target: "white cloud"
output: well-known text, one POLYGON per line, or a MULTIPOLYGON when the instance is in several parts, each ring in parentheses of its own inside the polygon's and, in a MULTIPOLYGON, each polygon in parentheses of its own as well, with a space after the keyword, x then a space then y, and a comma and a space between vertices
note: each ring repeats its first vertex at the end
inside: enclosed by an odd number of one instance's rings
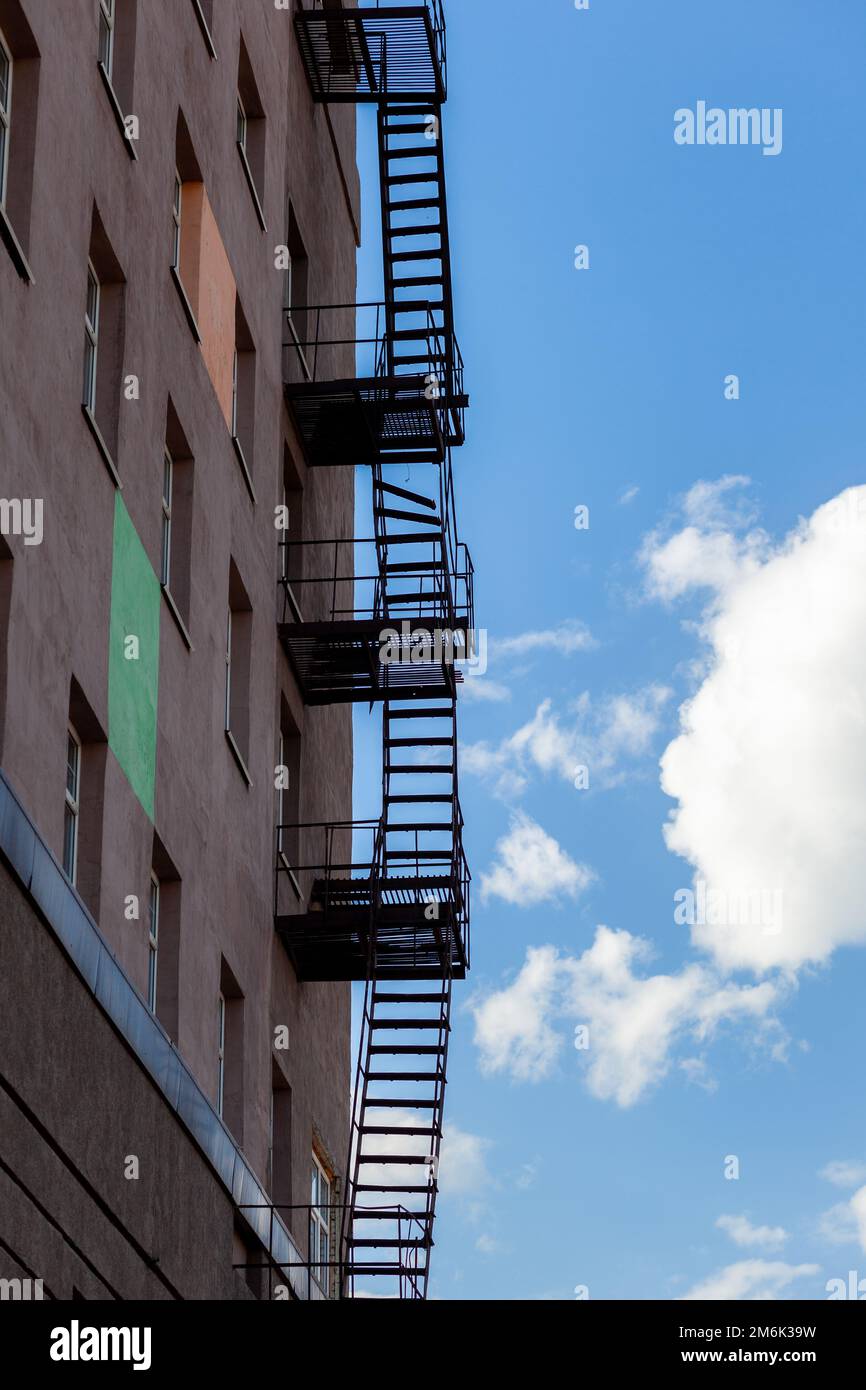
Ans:
POLYGON ((612 1099, 622 1108, 633 1105, 668 1073, 675 1047, 683 1041, 707 1041, 726 1020, 750 1022, 758 1037, 775 1041, 779 1029, 771 1013, 780 996, 777 987, 767 982, 751 987, 725 983, 702 965, 689 965, 677 974, 640 975, 635 972, 652 954, 649 943, 626 932, 599 926, 593 943, 579 958, 561 954, 552 946, 530 947, 523 967, 510 986, 471 1001, 482 1070, 488 1073, 507 1072, 518 1080, 538 1081, 552 1072, 566 1040, 560 1024, 565 1020, 589 1029, 589 1047, 575 1054, 584 1062, 589 1092, 601 1099, 612 1099))
POLYGON ((439 1183, 442 1194, 450 1196, 466 1196, 472 1193, 489 1189, 491 1180, 486 1161, 486 1154, 490 1146, 489 1140, 463 1130, 452 1121, 444 1125, 439 1168, 439 1183))
POLYGON ((574 701, 565 717, 556 713, 549 698, 540 704, 532 718, 495 747, 485 742, 464 746, 461 751, 464 768, 491 781, 497 794, 507 800, 521 795, 534 771, 574 782, 578 766, 588 768, 590 785, 611 786, 622 780, 622 762, 637 760, 648 755, 672 692, 666 687, 652 684, 631 694, 616 694, 594 703, 587 691, 574 701))
POLYGON ((591 869, 574 861, 543 828, 523 812, 513 814, 509 831, 498 841, 495 850, 496 858, 489 872, 481 876, 481 895, 484 900, 494 896, 519 907, 529 907, 563 897, 575 898, 594 881, 594 875, 591 869))
POLYGON ((855 1159, 849 1160, 832 1160, 820 1171, 819 1176, 836 1186, 842 1188, 851 1188, 866 1184, 866 1161, 855 1159))
POLYGON ((511 690, 503 684, 484 677, 469 676, 460 687, 460 699, 475 703, 503 703, 511 700, 511 690))
POLYGON ((639 495, 640 491, 639 486, 631 486, 622 492, 618 500, 619 504, 624 506, 628 505, 639 495))
POLYGON ((753 1259, 738 1262, 723 1268, 696 1285, 683 1296, 684 1301, 725 1300, 774 1300, 796 1280, 819 1274, 820 1266, 813 1264, 790 1265, 783 1262, 753 1259))
POLYGON ((539 651, 554 651, 566 656, 592 649, 596 644, 588 627, 580 621, 574 620, 560 624, 558 628, 524 633, 510 638, 494 639, 490 642, 491 656, 495 658, 524 656, 539 651))
MULTIPOLYGON (((733 919, 695 924, 692 942, 710 955, 721 970, 794 971, 805 964, 826 961, 839 945, 866 944, 866 857, 859 851, 866 838, 866 641, 866 487, 858 487, 822 507, 778 546, 716 530, 687 532, 643 553, 657 592, 680 593, 700 579, 714 591, 701 628, 711 651, 709 675, 681 712, 681 732, 661 757, 662 787, 678 803, 665 829, 668 848, 687 859, 709 891, 741 903, 757 893, 778 894, 782 915, 780 930, 733 919)), ((718 499, 702 504, 715 526, 718 499)))
POLYGON ((493 1255, 501 1253, 503 1248, 500 1242, 486 1233, 482 1233, 476 1241, 476 1249, 480 1252, 487 1255, 493 1255))
POLYGON ((771 1250, 780 1248, 788 1238, 788 1234, 783 1227, 754 1226, 745 1215, 721 1215, 716 1222, 716 1227, 724 1231, 736 1245, 747 1248, 758 1247, 771 1250))
POLYGON ((866 1254, 866 1185, 863 1185, 846 1201, 837 1204, 821 1215, 818 1226, 818 1234, 831 1244, 858 1244, 866 1254))

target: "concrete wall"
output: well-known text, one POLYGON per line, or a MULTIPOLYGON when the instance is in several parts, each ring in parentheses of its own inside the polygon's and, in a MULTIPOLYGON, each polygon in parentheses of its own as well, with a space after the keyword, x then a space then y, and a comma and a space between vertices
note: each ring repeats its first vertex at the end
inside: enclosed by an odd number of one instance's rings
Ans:
MULTIPOLYGON (((358 193, 352 108, 327 113, 311 103, 288 12, 256 0, 218 0, 213 29, 216 61, 208 53, 191 0, 138 2, 129 110, 139 118, 138 159, 130 158, 96 66, 96 0, 20 0, 40 54, 40 74, 27 254, 35 283, 27 286, 0 245, 0 496, 44 498, 44 541, 38 548, 7 536, 12 557, 0 763, 54 854, 62 853, 66 732, 73 678, 103 743, 96 882, 83 893, 124 969, 142 993, 147 979, 146 905, 155 831, 182 882, 177 1046, 211 1100, 217 1089, 216 1010, 223 959, 244 995, 243 1148, 255 1173, 266 1176, 274 1026, 289 1026, 291 1046, 277 1061, 292 1091, 294 1202, 308 1201, 309 1157, 315 1131, 326 1154, 343 1163, 348 1123, 350 1000, 347 986, 299 985, 273 929, 274 774, 280 704, 285 701, 301 733, 301 819, 347 818, 351 811, 351 716, 346 709, 305 711, 276 637, 277 550, 273 511, 281 499, 285 447, 303 487, 306 537, 352 534, 353 480, 347 469, 307 475, 281 394, 282 277, 274 267, 274 248, 285 241, 288 195, 310 255, 310 303, 354 300, 358 193), (160 599, 154 819, 115 755, 138 731, 118 728, 110 691, 113 546, 117 486, 80 411, 86 274, 95 210, 123 276, 122 373, 139 377, 139 399, 119 399, 114 461, 126 511, 155 573, 160 573, 163 449, 169 396, 195 459, 188 645, 164 598, 160 599), (176 127, 182 110, 256 351, 255 449, 248 461, 256 500, 249 495, 200 346, 193 336, 170 271, 176 127), (230 561, 234 561, 252 607, 248 784, 224 735, 225 634, 230 561), (237 78, 242 33, 267 120, 261 230, 235 143, 237 78), (123 907, 132 894, 141 902, 140 920, 128 920, 123 907)), ((111 1201, 148 1203, 115 1184, 116 1151, 136 1152, 141 1085, 133 1088, 137 1104, 121 1102, 127 1059, 112 1032, 87 1021, 88 1005, 54 979, 52 1013, 40 999, 51 972, 41 964, 28 994, 12 992, 0 1044, 0 1073, 18 1057, 19 1080, 28 1078, 24 1047, 45 1031, 45 1058, 52 1056, 51 1018, 65 1040, 63 1066, 34 1066, 28 1100, 50 1129, 62 1122, 71 1153, 76 1135, 111 1201)), ((175 1135, 176 1123, 155 1105, 150 1159, 192 1228, 182 1250, 197 1266, 206 1242, 220 1253, 198 1276, 214 1298, 232 1296, 226 1265, 227 1215, 175 1135)), ((37 1153, 14 1121, 18 1158, 48 1175, 52 1159, 37 1153)), ((159 1203, 135 1214, 143 1229, 158 1232, 166 1210, 159 1203)), ((3 876, 2 919, 18 923, 16 893, 3 876)), ((31 943, 7 946, 13 972, 27 968, 31 943)))

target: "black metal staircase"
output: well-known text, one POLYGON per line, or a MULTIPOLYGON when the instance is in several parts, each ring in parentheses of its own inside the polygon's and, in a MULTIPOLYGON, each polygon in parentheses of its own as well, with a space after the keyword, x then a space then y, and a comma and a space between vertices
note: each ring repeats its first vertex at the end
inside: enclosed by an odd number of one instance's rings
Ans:
POLYGON ((306 704, 377 702, 382 708, 382 815, 375 821, 291 827, 295 861, 278 863, 276 926, 301 980, 363 980, 365 987, 341 1243, 341 1294, 357 1297, 373 1279, 397 1297, 426 1298, 437 1194, 453 985, 469 968, 469 873, 464 853, 457 766, 457 661, 470 655, 475 613, 472 564, 456 530, 451 449, 464 441, 463 365, 455 339, 441 113, 446 92, 444 19, 441 0, 399 6, 386 0, 352 9, 321 0, 296 15, 298 39, 314 100, 376 103, 382 204, 384 302, 349 313, 344 305, 288 312, 284 368, 286 398, 310 466, 368 464, 371 468, 374 534, 370 539, 317 542, 286 563, 279 634, 306 704), (432 466, 433 485, 390 479, 391 464, 432 466), (290 872, 299 904, 284 911, 280 879, 290 872), (369 574, 346 562, 348 551, 367 548, 369 574), (354 345, 355 376, 334 369, 354 345))

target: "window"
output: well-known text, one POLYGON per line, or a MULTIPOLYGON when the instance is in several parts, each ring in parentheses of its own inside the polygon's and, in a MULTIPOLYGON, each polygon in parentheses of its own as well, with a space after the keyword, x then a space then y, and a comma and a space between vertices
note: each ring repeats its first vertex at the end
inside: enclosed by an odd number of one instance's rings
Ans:
POLYGON ((226 1001, 221 991, 218 997, 218 1077, 217 1110, 218 1115, 223 1119, 224 1113, 225 1087, 225 1050, 226 1028, 226 1001))
POLYGON ((181 232, 182 224, 182 195, 183 187, 180 175, 176 170, 175 175, 173 209, 173 220, 174 224, 173 237, 172 268, 180 275, 181 232))
POLYGON ((8 690, 9 660, 9 635, 12 601, 13 575, 13 556, 5 537, 0 532, 0 766, 2 766, 5 737, 8 690))
MULTIPOLYGON (((275 1059, 273 1060, 269 1144, 269 1160, 268 1173, 270 1195, 275 1206, 289 1208, 292 1204, 292 1165, 291 1156, 292 1134, 292 1093, 275 1059)), ((283 1212, 284 1219, 291 1225, 292 1212, 283 1212)))
POLYGON ((230 968, 223 958, 221 962, 217 1024, 217 1103, 218 1113, 238 1143, 243 1143, 244 1121, 244 997, 230 968))
POLYGON ((64 819, 62 843, 62 867, 67 877, 77 890, 95 920, 99 921, 102 881, 102 852, 107 741, 105 733, 78 682, 73 677, 70 687, 65 753, 64 819))
POLYGON ((77 879, 81 772, 81 742, 74 728, 70 725, 67 732, 66 782, 63 851, 63 871, 74 886, 77 879))
POLYGON ((227 738, 244 777, 248 784, 250 780, 247 768, 249 754, 250 678, 252 619, 251 605, 234 561, 230 564, 229 587, 229 602, 227 614, 226 639, 225 726, 227 738))
POLYGON ((150 1011, 155 1014, 157 1009, 158 960, 159 948, 160 884, 159 879, 152 872, 150 883, 149 915, 148 922, 148 983, 147 1000, 150 1011))
POLYGON ((245 43, 241 38, 238 77, 236 132, 236 142, 244 174, 251 194, 256 215, 262 230, 266 229, 262 205, 264 199, 266 121, 262 104, 245 43))
POLYGON ((247 146, 247 118, 242 99, 239 93, 237 100, 237 142, 243 154, 246 156, 247 146))
POLYGON ((119 438, 125 332, 125 277, 112 249, 98 210, 93 208, 84 302, 84 347, 82 409, 105 464, 115 483, 119 483, 116 461, 119 438))
POLYGON ((104 68, 107 76, 111 79, 113 75, 115 24, 115 0, 99 0, 100 7, 99 20, 99 44, 98 57, 104 68))
POLYGON ((167 446, 164 451, 163 483, 162 494, 162 541, 161 564, 161 582, 164 587, 170 587, 171 561, 172 511, 173 477, 174 462, 167 446))
POLYGON ((330 1227, 331 1205, 331 1182, 315 1153, 312 1157, 312 1184, 309 1243, 309 1258, 313 1275, 326 1295, 329 1291, 330 1277, 330 1227))
POLYGON ((0 31, 0 206, 5 205, 6 195, 12 95, 13 66, 11 53, 8 48, 2 33, 0 31))
POLYGON ((287 328, 286 342, 287 360, 284 365, 290 381, 311 379, 314 347, 310 340, 314 337, 314 330, 308 310, 309 300, 309 261, 292 204, 289 202, 287 218, 287 241, 288 258, 284 279, 284 304, 287 328))
POLYGON ((304 497, 300 479, 288 446, 284 444, 282 495, 281 500, 284 511, 285 526, 277 532, 279 548, 279 575, 283 583, 287 604, 284 608, 283 621, 288 620, 291 614, 297 622, 302 622, 302 599, 304 595, 305 549, 302 543, 304 535, 303 522, 303 509, 304 497))
POLYGON ((278 767, 284 770, 277 788, 277 850, 286 868, 296 869, 299 862, 300 784, 301 738, 285 700, 281 698, 280 729, 278 743, 278 767))
POLYGON ((21 279, 30 284, 34 278, 27 261, 30 239, 32 195, 36 163, 36 148, 40 63, 39 50, 20 0, 0 0, 0 237, 21 279))
POLYGON ((85 316, 85 338, 83 404, 94 414, 96 409, 96 377, 99 328, 99 307, 100 285, 92 263, 88 262, 87 293, 85 316))
POLYGON ((251 473, 254 455, 256 375, 256 354, 251 334, 239 298, 235 299, 235 343, 232 364, 232 384, 230 430, 235 450, 250 497, 255 502, 251 473))

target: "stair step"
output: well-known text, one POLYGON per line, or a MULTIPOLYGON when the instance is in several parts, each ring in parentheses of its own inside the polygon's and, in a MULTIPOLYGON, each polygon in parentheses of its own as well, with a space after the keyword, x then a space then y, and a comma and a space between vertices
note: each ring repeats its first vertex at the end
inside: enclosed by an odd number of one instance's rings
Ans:
POLYGON ((389 203, 387 210, 392 213, 430 208, 439 208, 441 204, 438 197, 428 196, 424 197, 397 200, 389 203))
POLYGON ((414 261, 442 261, 444 257, 444 250, 441 246, 439 249, 433 248, 426 248, 390 253, 387 259, 393 263, 402 263, 414 261))
MULTIPOLYGON (((353 1277, 373 1278, 381 1276, 396 1277, 400 1275, 414 1282, 425 1279, 429 1272, 429 1265, 409 1266, 401 1263, 381 1264, 370 1263, 366 1261, 350 1260, 347 1266, 347 1273, 353 1277)), ((420 1294, 416 1290, 415 1296, 420 1298, 420 1294)))
POLYGON ((440 275, 416 276, 396 278, 392 282, 392 288, 402 288, 419 287, 427 285, 444 284, 444 277, 440 275))
POLYGON ((436 746, 449 747, 454 745, 456 739, 452 736, 415 736, 417 737, 397 738, 385 737, 385 747, 401 747, 436 746))
POLYGON ((450 1025, 446 1019, 414 1019, 410 1018, 384 1019, 373 1018, 370 1023, 370 1027, 374 1029, 397 1030, 441 1030, 450 1031, 450 1025))
POLYGON ((389 719, 421 719, 441 717, 446 718, 454 718, 455 711, 452 707, 444 708, 418 707, 414 708, 393 710, 386 707, 385 717, 389 719))
POLYGON ((428 526, 433 526, 441 529, 442 522, 436 514, 431 516, 391 508, 379 507, 374 507, 374 517, 385 519, 415 522, 428 526))
POLYGON ((445 363, 447 359, 444 353, 426 353, 420 356, 410 354, 406 355, 397 354, 393 356, 392 360, 395 365, 422 364, 445 363))
POLYGON ((393 238, 397 237, 418 236, 440 234, 443 230, 441 223, 436 224, 418 225, 403 227, 388 227, 388 235, 393 238))
POLYGON ((388 606, 416 603, 421 599, 426 603, 437 602, 444 603, 447 596, 444 591, 418 589, 409 593, 387 593, 386 598, 388 606))
POLYGON ((394 175, 388 175, 385 180, 386 186, 394 186, 438 182, 438 169, 436 170, 394 175))
POLYGON ((430 1003, 444 1003, 448 1001, 448 994, 439 992, 435 993, 408 994, 389 991, 382 992, 374 990, 373 1003, 390 1003, 407 1002, 430 1003))
MULTIPOLYGON (((398 1185, 383 1187, 372 1184, 356 1183, 355 1192, 382 1192, 406 1194, 426 1194, 435 1190, 433 1185, 398 1185)), ((412 1215, 421 1216, 417 1212, 412 1215)))
MULTIPOLYGON (((424 326, 393 330, 388 336, 391 341, 407 342, 418 341, 428 341, 431 334, 431 330, 428 324, 424 326)), ((434 337, 437 333, 444 333, 443 329, 432 330, 434 337)))
POLYGON ((378 1098, 374 1099, 368 1096, 367 1102, 371 1109, 382 1109, 391 1108, 423 1110, 436 1110, 440 1102, 431 1100, 382 1099, 378 1098))
POLYGON ((444 567, 441 561, 415 561, 387 563, 384 567, 386 574, 406 574, 418 571, 433 572, 442 570, 444 567))
MULTIPOLYGON (((424 134, 429 128, 428 122, 424 121, 420 121, 412 124, 402 125, 393 125, 389 119, 387 128, 389 134, 400 134, 419 133, 424 134)), ((405 115, 415 115, 420 113, 412 112, 406 112, 405 115)), ((430 141, 430 143, 435 143, 435 141, 430 141)), ((389 116, 392 114, 389 110, 389 116)))
POLYGON ((415 774, 428 775, 439 774, 453 774, 456 770, 454 764, 429 764, 405 765, 388 763, 385 770, 388 775, 415 774))
POLYGON ((436 850, 417 850, 411 849, 395 851, 384 850, 384 860, 388 863, 402 861, 407 864, 413 862, 429 864, 434 863, 443 864, 451 859, 454 847, 450 845, 436 850))
POLYGON ((385 158, 390 161, 397 159, 424 158, 437 157, 439 151, 438 142, 430 141, 423 147, 415 146, 393 150, 384 151, 385 158))
POLYGON ((427 1082, 432 1083, 445 1082, 445 1076, 440 1072, 404 1072, 387 1072, 367 1073, 367 1082, 415 1082, 422 1083, 427 1082))
POLYGON ((453 823, 439 823, 399 824, 388 822, 384 827, 386 833, 440 832, 453 831, 453 823))
POLYGON ((430 803, 449 804, 453 803, 453 796, 449 794, 442 794, 386 795, 385 800, 386 804, 426 804, 430 803))
POLYGON ((429 534, 420 535, 416 533, 414 534, 401 533, 387 535, 387 545, 410 544, 418 544, 427 543, 431 540, 436 539, 442 540, 441 532, 437 535, 429 534))
MULTIPOLYGON (((432 1244, 432 1239, 429 1235, 422 1237, 408 1237, 404 1239, 396 1239, 371 1237, 367 1239, 356 1237, 347 1238, 347 1245, 353 1249, 364 1248, 413 1249, 428 1249, 432 1244)), ((364 1219, 361 1215, 358 1220, 364 1219)))
MULTIPOLYGON (((423 1155, 358 1154, 358 1163, 382 1165, 395 1165, 430 1164, 430 1155, 423 1155)), ((380 1188, 376 1190, 393 1190, 389 1188, 380 1188)))
POLYGON ((437 1126, 405 1126, 371 1125, 362 1125, 359 1129, 360 1135, 376 1135, 380 1136, 393 1135, 396 1131, 400 1136, 415 1137, 435 1137, 439 1135, 441 1129, 437 1126))
POLYGON ((443 1044, 420 1044, 416 1045, 402 1044, 370 1044, 369 1051, 371 1055, 379 1055, 383 1054, 394 1055, 435 1055, 444 1053, 445 1049, 443 1044))
POLYGON ((393 484, 382 482, 376 484, 379 491, 388 493, 390 495, 399 497, 404 500, 410 501, 434 511, 436 510, 437 504, 434 500, 393 484))

